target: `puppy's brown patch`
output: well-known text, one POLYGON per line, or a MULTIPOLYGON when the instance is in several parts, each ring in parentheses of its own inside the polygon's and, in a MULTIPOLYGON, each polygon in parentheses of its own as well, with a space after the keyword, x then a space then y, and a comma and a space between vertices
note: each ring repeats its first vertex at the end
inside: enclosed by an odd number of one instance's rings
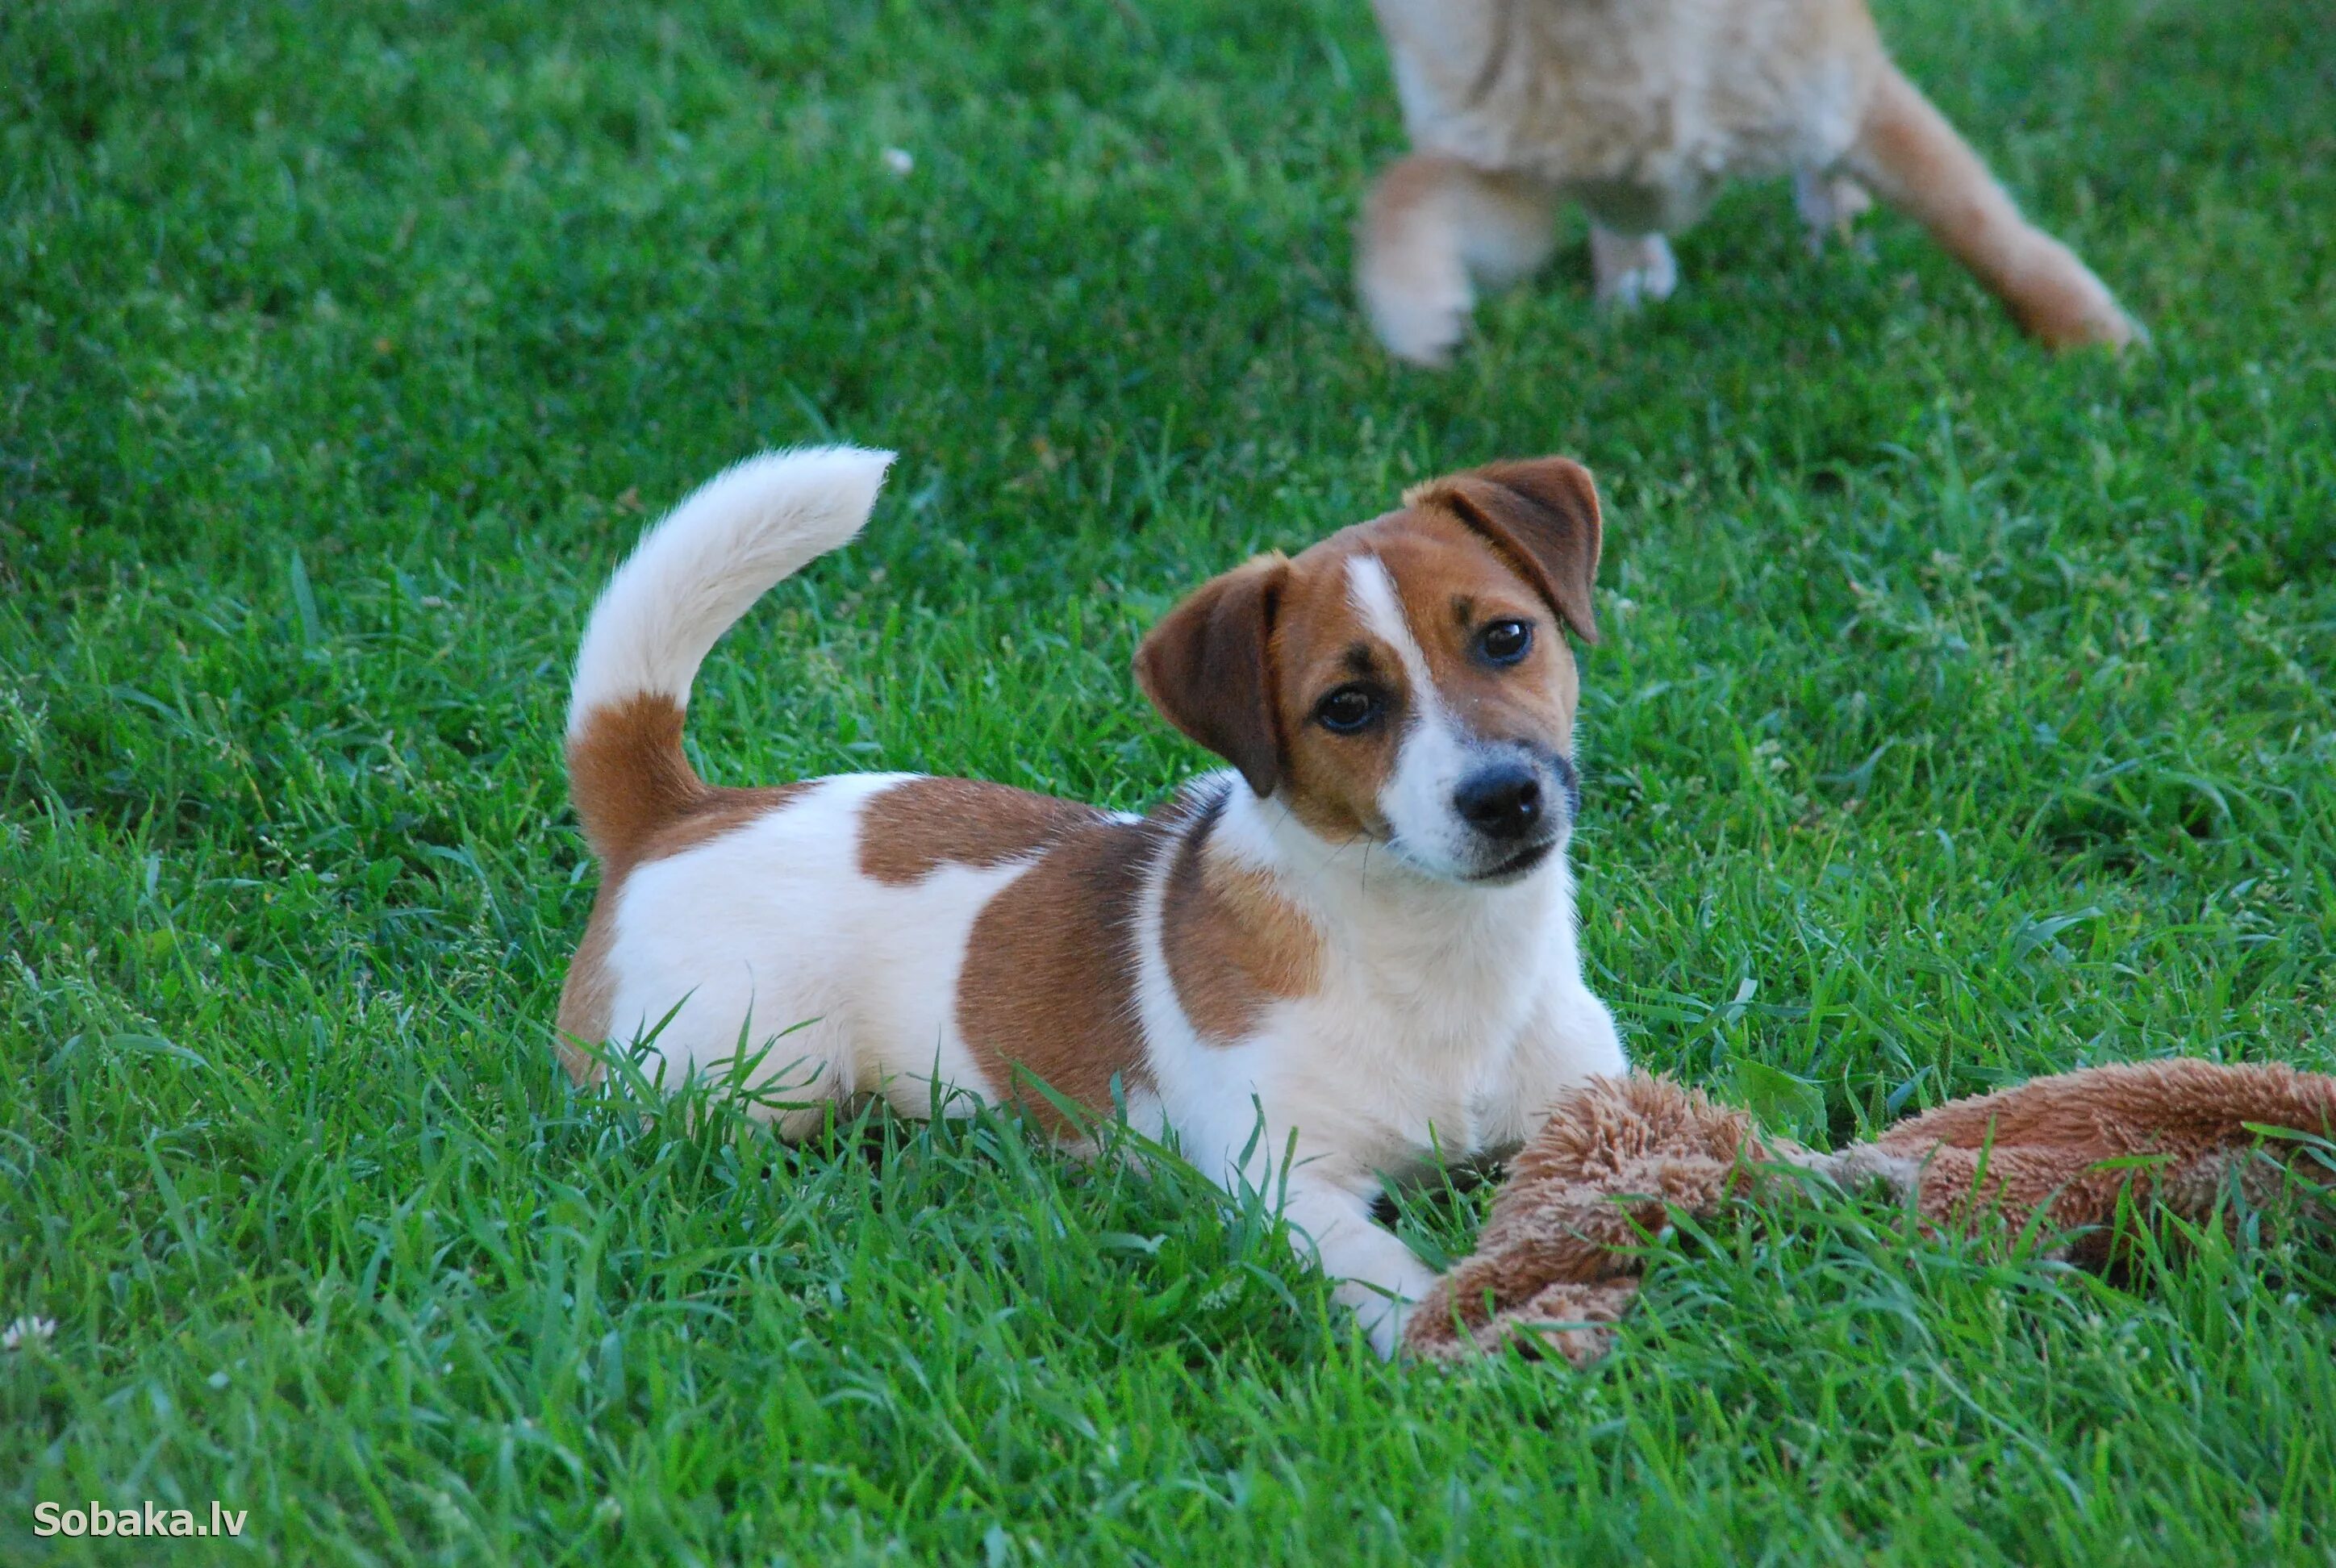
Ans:
POLYGON ((1163 891, 1161 931, 1166 962, 1180 1004, 1195 1028, 1206 1038, 1227 1044, 1244 1037, 1268 1004, 1314 992, 1319 982, 1322 959, 1320 936, 1306 915, 1281 895, 1269 873, 1240 865, 1211 849, 1212 830, 1222 803, 1221 797, 1178 844, 1163 891))
POLYGON ((1053 1105, 1027 1085, 1030 1076, 1095 1114, 1108 1115, 1114 1075, 1127 1091, 1150 1086, 1134 993, 1136 968, 1134 918, 1145 869, 1176 823, 1157 816, 1136 824, 1102 819, 1070 827, 1056 837, 1041 858, 988 902, 969 935, 956 998, 959 1030, 992 1087, 1051 1129, 1059 1130, 1064 1119, 1053 1105))
POLYGON ((900 783, 871 796, 861 810, 858 860, 861 872, 889 886, 915 883, 947 863, 989 867, 1036 854, 1073 830, 1107 822, 1107 814, 1086 805, 998 784, 959 778, 916 778, 900 783))
POLYGON ((632 861, 652 833, 690 809, 707 791, 681 750, 684 711, 670 696, 643 694, 593 709, 566 747, 571 799, 594 853, 613 872, 632 861))

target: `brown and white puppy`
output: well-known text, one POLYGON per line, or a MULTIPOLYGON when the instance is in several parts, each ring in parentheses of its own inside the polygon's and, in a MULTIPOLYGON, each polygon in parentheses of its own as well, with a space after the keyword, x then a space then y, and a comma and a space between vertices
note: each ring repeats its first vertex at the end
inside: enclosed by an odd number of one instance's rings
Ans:
MULTIPOLYGON (((572 1043, 643 1044, 667 1076, 710 1071, 764 1047, 765 1110, 784 1135, 813 1126, 829 1101, 872 1094, 910 1115, 928 1114, 941 1089, 1019 1102, 1060 1135, 1070 1129, 1033 1080, 1104 1116, 1114 1105, 1228 1188, 1283 1195, 1287 1216, 1386 1354, 1433 1273, 1369 1215, 1381 1183, 1434 1161, 1513 1149, 1566 1085, 1627 1068, 1610 1014, 1582 982, 1566 848, 1578 800, 1572 755, 1578 677, 1565 632, 1590 637, 1601 521, 1588 472, 1562 458, 1492 466, 1418 486, 1399 511, 1347 529, 1295 557, 1258 559, 1205 584, 1160 622, 1138 652, 1136 676, 1166 718, 1234 765, 1196 779, 1144 818, 961 779, 861 774, 743 791, 702 784, 680 747, 691 678, 716 638, 771 585, 858 533, 891 454, 834 447, 755 458, 710 482, 649 532, 595 609, 579 656, 566 744, 574 802, 604 878, 562 998, 559 1027, 572 1043)), ((561 1054, 580 1082, 599 1067, 571 1043, 561 1054)))
POLYGON ((1601 301, 1626 307, 1670 294, 1678 274, 1666 238, 1698 219, 1728 179, 1790 174, 1815 246, 1867 206, 1867 187, 1911 214, 2005 303, 2027 331, 2051 346, 2128 343, 2137 331, 2105 287, 2068 248, 2027 222, 1975 152, 1889 59, 1864 0, 1375 0, 1415 152, 1383 173, 1367 205, 1358 263, 1358 289, 1375 330, 1394 355, 1420 364, 1442 364, 1463 336, 1477 287, 1499 288, 1532 274, 1554 250, 1554 213, 1567 197, 1588 209, 1595 287, 1601 301))

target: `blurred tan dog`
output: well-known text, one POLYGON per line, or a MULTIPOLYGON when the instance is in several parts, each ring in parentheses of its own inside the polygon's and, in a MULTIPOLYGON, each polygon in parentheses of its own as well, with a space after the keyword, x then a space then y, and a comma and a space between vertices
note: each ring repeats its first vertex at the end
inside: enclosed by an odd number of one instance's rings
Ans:
POLYGON ((1666 238, 1699 219, 1728 179, 1789 174, 1814 245, 1867 207, 1866 187, 1913 217, 2002 300, 2027 331, 2051 346, 2128 343, 2138 332, 2107 288, 2068 248, 2027 222, 1971 149, 1889 58, 1864 0, 1375 0, 1415 151, 1382 174, 1367 205, 1358 258, 1358 287, 1372 326, 1392 354, 1420 365, 1443 364, 1462 337, 1478 287, 1503 287, 1534 272, 1554 250, 1553 220, 1562 198, 1578 200, 1589 212, 1595 289, 1601 302, 1626 307, 1670 294, 1678 275, 1666 238))

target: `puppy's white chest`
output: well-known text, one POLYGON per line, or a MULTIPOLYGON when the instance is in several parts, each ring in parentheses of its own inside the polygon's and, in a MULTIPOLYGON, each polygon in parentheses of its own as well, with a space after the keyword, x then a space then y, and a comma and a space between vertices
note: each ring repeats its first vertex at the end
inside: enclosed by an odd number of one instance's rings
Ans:
POLYGON ((1436 1157, 1459 1157, 1484 1146, 1486 1127, 1501 1120, 1519 1048, 1543 1009, 1543 994, 1559 975, 1570 975, 1571 945, 1557 952, 1548 941, 1487 941, 1422 955, 1404 966, 1360 965, 1336 978, 1308 1020, 1304 1047, 1313 1076, 1336 1082, 1382 1169, 1397 1170, 1436 1157))

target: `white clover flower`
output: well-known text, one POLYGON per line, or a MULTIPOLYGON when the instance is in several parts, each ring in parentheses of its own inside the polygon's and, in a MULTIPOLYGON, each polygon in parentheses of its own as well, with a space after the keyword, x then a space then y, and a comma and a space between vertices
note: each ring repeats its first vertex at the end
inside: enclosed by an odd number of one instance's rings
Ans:
POLYGON ((55 1320, 37 1316, 19 1316, 0 1331, 0 1351, 13 1352, 24 1348, 44 1346, 54 1337, 56 1328, 55 1320))

